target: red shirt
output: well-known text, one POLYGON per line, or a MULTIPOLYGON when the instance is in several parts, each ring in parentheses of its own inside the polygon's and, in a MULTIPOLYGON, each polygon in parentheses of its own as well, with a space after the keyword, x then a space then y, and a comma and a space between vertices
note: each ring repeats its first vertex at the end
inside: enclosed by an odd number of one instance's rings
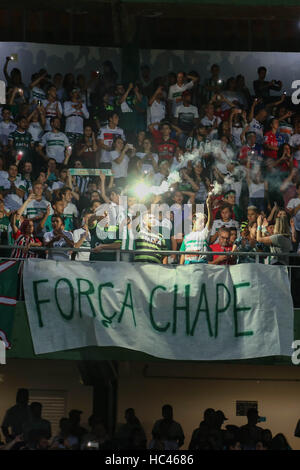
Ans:
MULTIPOLYGON (((12 235, 12 236, 15 241, 15 245, 21 246, 25 246, 29 243, 41 243, 40 240, 33 235, 27 236, 23 235, 19 229, 17 232, 12 235)), ((34 258, 38 257, 38 252, 34 252, 29 250, 26 252, 17 248, 15 248, 12 253, 11 257, 14 258, 34 258)))
POLYGON ((276 161, 277 157, 278 145, 278 141, 276 136, 272 131, 268 131, 270 132, 265 133, 264 138, 264 144, 269 145, 275 147, 277 147, 277 150, 271 150, 265 149, 264 152, 265 157, 275 159, 276 161))
POLYGON ((172 160, 175 155, 175 152, 178 145, 177 141, 171 138, 166 141, 164 140, 161 132, 157 130, 153 129, 152 132, 153 137, 156 145, 157 151, 159 158, 160 162, 162 160, 172 160))
MULTIPOLYGON (((210 249, 214 252, 231 252, 232 250, 232 246, 223 247, 218 243, 214 243, 216 244, 210 245, 210 249)), ((235 259, 230 259, 229 255, 227 258, 227 259, 218 264, 223 265, 230 265, 235 264, 235 259)), ((214 255, 213 257, 213 261, 219 257, 221 255, 214 255)))
MULTIPOLYGON (((277 167, 280 171, 284 172, 288 172, 290 167, 290 166, 287 161, 282 161, 277 167)), ((298 168, 298 162, 294 157, 293 159, 293 166, 294 168, 298 168)))
POLYGON ((220 110, 218 112, 218 110, 214 112, 214 115, 218 117, 223 121, 225 121, 229 119, 230 111, 229 109, 224 111, 220 110))

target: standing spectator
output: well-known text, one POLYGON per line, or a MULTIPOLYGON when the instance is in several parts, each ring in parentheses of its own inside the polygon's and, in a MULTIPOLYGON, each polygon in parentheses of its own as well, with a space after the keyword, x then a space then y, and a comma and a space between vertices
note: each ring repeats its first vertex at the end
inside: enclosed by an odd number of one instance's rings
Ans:
POLYGON ((80 97, 79 91, 77 88, 73 88, 70 95, 71 99, 70 101, 65 101, 63 111, 66 121, 65 131, 68 138, 72 146, 76 143, 82 138, 83 132, 83 125, 84 119, 89 119, 89 113, 86 106, 82 101, 80 97))
POLYGON ((280 145, 284 143, 282 138, 279 134, 278 131, 279 123, 278 119, 274 118, 270 120, 270 130, 264 134, 264 156, 267 158, 271 158, 276 161, 278 150, 280 145))
MULTIPOLYGON (((160 123, 161 121, 165 119, 166 115, 166 107, 164 87, 161 84, 156 90, 153 96, 149 100, 148 104, 147 121, 148 126, 154 123, 160 123)), ((157 128, 157 124, 156 125, 155 129, 157 128)))
POLYGON ((178 143, 177 141, 171 138, 171 127, 169 123, 164 122, 159 125, 159 130, 155 130, 154 123, 149 126, 149 129, 151 132, 155 141, 157 152, 159 157, 159 161, 166 160, 170 161, 174 158, 178 143))
MULTIPOLYGON (((90 233, 88 227, 88 221, 92 214, 90 211, 83 216, 82 225, 82 227, 78 229, 73 231, 74 248, 83 248, 90 249, 91 247, 91 238, 90 233)), ((90 252, 77 252, 75 256, 75 259, 79 261, 89 261, 90 257, 90 252)))
POLYGON ((256 136, 256 140, 257 144, 263 144, 264 142, 264 122, 266 121, 268 114, 267 110, 265 108, 259 109, 255 115, 254 114, 254 109, 258 101, 254 100, 251 107, 250 113, 250 117, 254 115, 253 119, 249 118, 250 121, 249 126, 249 130, 255 132, 256 136))
POLYGON ((249 408, 247 412, 247 417, 248 423, 245 425, 240 427, 240 432, 239 430, 240 437, 240 441, 243 446, 243 450, 255 450, 255 445, 257 441, 261 441, 263 429, 257 425, 258 420, 259 422, 259 417, 258 412, 256 408, 249 408))
POLYGON ((61 189, 60 194, 65 205, 64 212, 63 214, 65 219, 65 222, 68 226, 70 231, 73 231, 75 227, 77 227, 78 210, 75 204, 72 203, 72 200, 74 193, 70 187, 65 186, 61 189), (67 219, 69 222, 67 223, 67 219))
POLYGON ((111 163, 111 157, 110 153, 114 137, 120 137, 125 140, 124 130, 118 127, 119 121, 119 115, 115 112, 111 112, 108 116, 108 123, 106 127, 101 128, 97 136, 98 147, 101 151, 100 163, 111 163))
POLYGON ((186 139, 195 126, 199 124, 199 117, 198 110, 195 106, 191 105, 191 100, 192 96, 191 91, 187 90, 182 93, 182 104, 176 107, 174 118, 175 123, 177 127, 179 127, 182 132, 183 136, 183 141, 179 143, 183 146, 185 146, 186 139))
POLYGON ((207 79, 204 82, 203 89, 204 101, 209 102, 214 94, 218 94, 221 92, 223 85, 223 80, 219 78, 220 73, 220 69, 219 65, 215 64, 213 64, 210 69, 211 73, 211 77, 207 79))
POLYGON ((232 219, 232 207, 229 203, 224 202, 221 206, 212 225, 210 241, 211 244, 215 242, 216 241, 218 237, 219 229, 222 228, 226 227, 228 228, 233 227, 237 228, 238 231, 239 227, 239 223, 235 220, 232 219))
POLYGON ((46 84, 47 72, 45 72, 41 73, 42 72, 36 73, 31 76, 32 81, 29 86, 30 90, 30 103, 33 104, 41 104, 44 99, 45 101, 46 97, 44 89, 44 88, 46 84))
POLYGON ((20 388, 17 392, 16 401, 16 405, 10 408, 6 411, 5 416, 2 423, 2 430, 3 434, 6 439, 6 442, 9 442, 17 436, 22 434, 23 428, 23 424, 30 419, 30 410, 28 405, 29 397, 29 393, 27 389, 20 388))
POLYGON ((181 426, 179 423, 173 420, 173 409, 171 405, 164 405, 162 408, 162 419, 156 421, 153 427, 152 432, 153 439, 161 439, 164 443, 164 450, 174 450, 179 449, 183 445, 185 437, 181 426))
POLYGON ((51 131, 51 119, 56 117, 60 119, 62 118, 62 112, 63 112, 61 103, 60 102, 57 97, 57 90, 55 86, 50 86, 50 87, 47 92, 47 99, 42 102, 45 112, 46 123, 45 124, 45 131, 51 131))
POLYGON ((293 149, 295 153, 294 154, 295 159, 299 162, 300 160, 300 120, 297 120, 295 123, 294 127, 294 131, 292 135, 290 136, 289 143, 293 149))
POLYGON ((31 134, 27 131, 28 127, 27 119, 22 116, 16 117, 17 129, 11 133, 8 137, 8 141, 11 151, 11 153, 17 163, 21 161, 21 160, 32 161, 32 157, 33 139, 31 134))
POLYGON ((78 143, 77 158, 81 160, 83 165, 81 166, 84 168, 96 168, 97 166, 96 157, 96 153, 98 149, 95 134, 91 126, 87 124, 84 128, 84 133, 82 141, 78 143))
POLYGON ((11 211, 14 211, 20 208, 22 204, 26 189, 25 184, 18 176, 18 167, 14 164, 10 164, 8 171, 8 178, 3 177, 0 181, 0 190, 4 198, 5 207, 11 211))
POLYGON ((38 105, 27 118, 27 121, 29 125, 28 128, 28 132, 31 134, 34 144, 37 144, 41 138, 44 132, 45 122, 45 113, 44 109, 42 105, 38 105))
POLYGON ((134 147, 131 144, 127 143, 124 146, 124 142, 121 137, 117 137, 114 141, 111 152, 112 169, 114 177, 114 180, 116 187, 123 187, 126 185, 126 181, 128 172, 128 166, 130 159, 135 151, 134 147))
POLYGON ((65 160, 66 156, 71 154, 71 147, 68 138, 64 133, 60 131, 61 123, 59 118, 55 117, 51 118, 50 122, 52 130, 44 134, 39 144, 38 152, 42 157, 45 161, 52 158, 59 164, 62 164, 65 160), (46 148, 44 153, 43 148, 46 148))
POLYGON ((79 441, 79 445, 80 444, 83 437, 87 432, 87 430, 80 425, 81 416, 82 412, 81 410, 73 409, 69 412, 70 431, 72 435, 77 437, 79 441))
POLYGON ((281 90, 282 86, 282 82, 279 80, 273 80, 270 82, 265 80, 266 75, 267 71, 266 67, 262 66, 257 69, 258 77, 258 79, 253 82, 253 86, 255 93, 256 96, 264 99, 265 102, 268 102, 270 97, 270 90, 279 91, 281 90))
POLYGON ((145 138, 143 142, 143 150, 142 152, 138 152, 137 151, 136 156, 141 159, 141 173, 147 175, 151 179, 158 170, 158 155, 152 151, 152 143, 151 139, 147 138, 145 138))
POLYGON ((177 107, 181 105, 182 101, 182 96, 183 92, 192 88, 193 88, 194 84, 198 79, 197 77, 193 76, 189 76, 185 77, 185 73, 181 71, 177 73, 177 80, 175 84, 170 86, 168 95, 169 105, 169 115, 174 117, 177 107), (185 78, 189 78, 189 82, 185 82, 185 78))
POLYGON ((28 441, 29 436, 33 431, 38 432, 43 432, 49 440, 51 436, 51 425, 50 421, 42 418, 42 404, 38 402, 32 402, 30 405, 30 411, 31 417, 28 421, 23 424, 23 433, 25 441, 28 441))
POLYGON ((133 449, 135 438, 138 433, 140 440, 144 445, 145 449, 147 440, 144 430, 139 420, 136 416, 134 408, 128 408, 125 412, 125 419, 126 423, 120 426, 115 435, 115 439, 117 440, 117 444, 118 448, 123 449, 133 449))
MULTIPOLYGON (((53 214, 51 218, 51 221, 53 229, 51 232, 46 232, 44 235, 44 246, 48 248, 62 248, 67 247, 71 248, 74 246, 73 237, 72 233, 64 230, 64 220, 62 216, 53 214)), ((70 252, 64 251, 60 251, 50 250, 47 255, 48 259, 59 261, 66 261, 70 259, 70 252)))
POLYGON ((145 64, 140 67, 140 79, 142 87, 141 88, 142 93, 146 96, 149 97, 153 94, 153 83, 151 77, 151 71, 149 66, 145 64))
POLYGON ((9 134, 13 133, 17 128, 17 127, 13 122, 10 109, 9 108, 4 106, 1 112, 2 116, 2 120, 0 123, 0 142, 3 147, 4 147, 3 151, 7 151, 8 142, 8 138, 9 134))
POLYGON ((260 214, 257 219, 257 242, 262 243, 270 248, 270 252, 274 254, 278 254, 278 256, 271 256, 266 260, 268 264, 277 265, 289 265, 289 256, 280 256, 280 253, 288 253, 292 251, 292 244, 290 238, 290 228, 288 222, 287 215, 285 214, 279 215, 280 213, 276 216, 276 220, 274 230, 274 234, 270 236, 262 236, 263 227, 267 227, 268 224, 266 220, 267 219, 263 220, 263 218, 260 214))
POLYGON ((106 252, 107 250, 114 251, 119 250, 121 246, 121 242, 119 232, 119 226, 117 225, 115 220, 111 221, 110 218, 110 213, 107 212, 102 215, 98 216, 94 215, 89 218, 88 223, 91 239, 91 243, 92 251, 90 257, 90 261, 116 261, 116 253, 112 252, 106 252))
POLYGON ((296 185, 297 197, 293 198, 288 202, 287 207, 287 211, 291 217, 293 217, 294 222, 297 236, 297 242, 300 243, 300 183, 299 181, 296 185))
MULTIPOLYGON (((195 214, 194 221, 193 231, 189 234, 184 237, 180 250, 181 252, 188 251, 208 251, 209 244, 210 232, 212 225, 211 199, 209 196, 206 202, 208 212, 208 216, 202 213, 195 214)), ((201 263, 207 263, 207 255, 186 255, 182 254, 180 258, 180 264, 201 263)))

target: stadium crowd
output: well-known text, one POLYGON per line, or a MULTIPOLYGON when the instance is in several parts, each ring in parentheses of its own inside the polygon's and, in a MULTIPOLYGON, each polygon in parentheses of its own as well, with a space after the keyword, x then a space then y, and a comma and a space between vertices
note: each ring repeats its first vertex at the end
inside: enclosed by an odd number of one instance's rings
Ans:
POLYGON ((117 255, 108 250, 120 249, 153 250, 153 253, 122 257, 127 260, 186 264, 201 262, 222 265, 256 261, 252 253, 266 253, 261 262, 273 264, 289 264, 289 258, 279 253, 298 252, 300 239, 300 115, 294 110, 286 93, 276 96, 270 94, 271 89, 280 93, 282 86, 280 80, 267 80, 268 71, 262 66, 257 69, 258 77, 253 83, 254 97, 250 92, 244 76, 240 75, 225 80, 217 63, 211 66, 209 77, 199 77, 197 71, 170 73, 166 76, 152 77, 150 66, 142 65, 137 82, 127 84, 120 81, 112 63, 107 61, 89 77, 67 73, 64 77, 58 72, 51 77, 46 70, 34 71, 30 84, 24 84, 21 70, 11 67, 11 57, 7 57, 3 68, 7 83, 6 102, 0 109, 0 256, 13 258, 44 257, 57 260, 115 260, 117 255), (169 218, 133 211, 134 205, 141 202, 146 205, 167 203, 173 207, 169 218), (175 212, 181 221, 190 220, 190 230, 175 225, 175 212), (162 256, 157 250, 182 250, 182 255, 162 256), (250 256, 216 255, 212 252, 248 252, 250 256), (212 251, 211 255, 184 254, 185 251, 212 251), (122 197, 127 197, 127 208, 123 212, 119 205, 122 197), (135 217, 140 217, 136 236, 132 236, 135 217), (33 249, 41 246, 53 249, 46 252, 33 249), (74 253, 73 248, 87 248, 85 252, 74 253), (169 228, 170 237, 165 236, 162 228, 169 228), (196 211, 197 204, 203 204, 204 211, 196 211), (103 203, 112 210, 103 213, 103 203), (144 187, 155 189, 145 194, 144 187), (53 248, 71 248, 63 252, 53 248), (14 249, 3 248, 14 244, 14 249), (186 210, 189 203, 193 211, 186 210))
MULTIPOLYGON (((216 410, 209 408, 204 411, 203 418, 199 425, 193 432, 189 444, 185 443, 185 436, 181 425, 173 417, 173 407, 168 404, 162 406, 162 417, 154 422, 152 429, 152 438, 148 442, 144 429, 133 408, 128 408, 125 412, 125 423, 117 425, 115 432, 109 435, 100 416, 91 415, 88 421, 90 430, 85 429, 80 424, 82 410, 71 410, 68 417, 61 417, 59 424, 59 433, 53 437, 50 422, 42 417, 42 404, 38 402, 33 402, 29 405, 29 394, 27 389, 19 389, 17 393, 16 404, 7 410, 1 428, 6 442, 0 442, 0 450, 147 450, 176 450, 182 448, 184 444, 190 451, 209 450, 292 450, 285 436, 281 432, 273 436, 271 430, 262 428, 257 424, 262 421, 256 408, 249 408, 247 412, 247 423, 242 426, 224 424, 228 420, 222 410, 216 410)), ((294 433, 296 437, 300 437, 299 427, 299 420, 294 433)))

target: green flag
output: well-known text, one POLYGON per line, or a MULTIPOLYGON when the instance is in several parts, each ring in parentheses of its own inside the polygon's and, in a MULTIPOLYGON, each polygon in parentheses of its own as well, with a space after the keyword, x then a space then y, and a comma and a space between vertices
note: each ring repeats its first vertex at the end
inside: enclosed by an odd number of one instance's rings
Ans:
POLYGON ((19 262, 15 261, 5 261, 0 263, 0 339, 5 342, 7 349, 10 349, 11 345, 10 340, 13 326, 17 292, 19 262))

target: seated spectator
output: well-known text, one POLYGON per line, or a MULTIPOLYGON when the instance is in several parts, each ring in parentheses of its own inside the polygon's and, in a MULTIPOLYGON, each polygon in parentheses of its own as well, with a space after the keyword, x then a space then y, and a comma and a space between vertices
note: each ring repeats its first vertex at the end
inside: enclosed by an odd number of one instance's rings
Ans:
POLYGON ((81 440, 81 447, 80 445, 81 450, 88 450, 92 448, 99 450, 107 450, 112 448, 112 444, 109 439, 109 437, 102 422, 101 418, 95 415, 91 415, 89 418, 88 423, 91 428, 91 432, 83 434, 81 440))
POLYGON ((51 444, 51 448, 55 449, 78 450, 79 448, 79 442, 78 437, 71 435, 71 424, 68 418, 61 418, 59 424, 60 431, 53 439, 51 444))
POLYGON ((283 434, 279 433, 272 439, 270 446, 270 450, 292 450, 292 449, 288 442, 286 438, 283 434))

